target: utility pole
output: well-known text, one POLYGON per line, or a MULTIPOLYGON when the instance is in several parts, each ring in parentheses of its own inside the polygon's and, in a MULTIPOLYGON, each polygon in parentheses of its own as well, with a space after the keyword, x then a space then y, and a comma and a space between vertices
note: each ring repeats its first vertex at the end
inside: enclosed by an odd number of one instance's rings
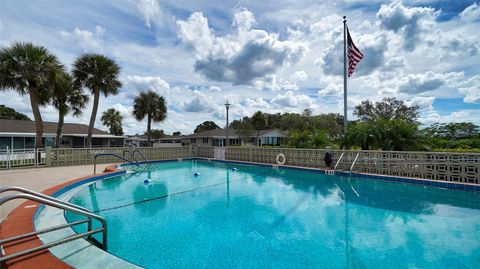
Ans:
POLYGON ((229 147, 229 108, 231 104, 227 101, 225 104, 226 110, 226 141, 225 146, 229 147))

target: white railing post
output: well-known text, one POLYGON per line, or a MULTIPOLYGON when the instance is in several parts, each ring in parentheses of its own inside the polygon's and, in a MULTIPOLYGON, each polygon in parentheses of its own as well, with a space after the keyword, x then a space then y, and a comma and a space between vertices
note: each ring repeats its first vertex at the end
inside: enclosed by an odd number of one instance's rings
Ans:
POLYGON ((34 148, 34 166, 37 167, 38 167, 38 156, 37 152, 38 154, 38 149, 34 148))
POLYGON ((8 145, 6 148, 7 158, 7 169, 10 169, 10 153, 8 145))

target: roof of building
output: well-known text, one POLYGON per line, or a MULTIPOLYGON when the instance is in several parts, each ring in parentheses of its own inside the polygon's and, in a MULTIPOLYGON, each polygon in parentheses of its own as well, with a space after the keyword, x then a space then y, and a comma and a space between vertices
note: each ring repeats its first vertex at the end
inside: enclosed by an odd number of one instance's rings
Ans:
MULTIPOLYGON (((4 119, 0 119, 0 133, 19 134, 35 134, 35 121, 11 120, 4 119)), ((88 125, 83 124, 71 123, 64 123, 62 130, 62 135, 86 135, 88 132, 88 125)), ((55 134, 57 129, 57 122, 43 122, 44 128, 44 134, 55 134)), ((93 127, 92 134, 104 137, 113 137, 114 135, 108 133, 93 127)))
MULTIPOLYGON (((209 130, 181 137, 184 138, 193 138, 214 137, 226 137, 226 129, 212 129, 214 130, 209 130)), ((269 133, 274 131, 278 131, 280 133, 284 136, 286 136, 285 133, 279 130, 273 129, 269 129, 271 130, 260 130, 260 132, 259 136, 261 137, 269 133)), ((233 129, 229 129, 229 137, 238 137, 237 130, 233 129)), ((254 137, 258 134, 256 130, 252 130, 252 135, 250 136, 254 137)))

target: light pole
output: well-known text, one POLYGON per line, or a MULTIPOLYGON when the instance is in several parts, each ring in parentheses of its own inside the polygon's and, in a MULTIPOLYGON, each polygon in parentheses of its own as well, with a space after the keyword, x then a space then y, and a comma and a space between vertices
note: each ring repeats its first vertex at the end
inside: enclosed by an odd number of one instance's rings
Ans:
POLYGON ((229 147, 229 108, 231 104, 227 101, 225 104, 226 110, 226 142, 225 146, 229 147))

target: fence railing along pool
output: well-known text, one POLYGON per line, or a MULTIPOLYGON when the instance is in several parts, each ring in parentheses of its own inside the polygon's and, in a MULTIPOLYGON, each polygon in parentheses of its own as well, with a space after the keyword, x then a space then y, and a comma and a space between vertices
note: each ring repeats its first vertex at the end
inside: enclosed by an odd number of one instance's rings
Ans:
MULTIPOLYGON (((223 159, 227 160, 271 164, 277 164, 277 156, 282 153, 285 157, 285 165, 323 169, 327 168, 324 161, 324 157, 327 152, 331 153, 333 164, 338 163, 337 170, 344 171, 351 171, 355 173, 363 173, 456 182, 480 184, 480 154, 476 153, 419 152, 377 151, 363 151, 315 149, 275 148, 251 147, 235 147, 223 148, 204 146, 182 146, 178 147, 135 147, 148 160, 167 160, 196 157, 223 159), (342 155, 342 160, 338 162, 342 155)), ((93 164, 95 154, 104 153, 112 153, 122 156, 125 151, 131 151, 132 147, 111 147, 107 148, 55 148, 0 151, 0 168, 10 168, 22 166, 63 166, 89 164, 93 164), (36 155, 41 159, 35 160, 36 155)), ((112 156, 99 157, 96 163, 114 163, 120 161, 112 156)))

